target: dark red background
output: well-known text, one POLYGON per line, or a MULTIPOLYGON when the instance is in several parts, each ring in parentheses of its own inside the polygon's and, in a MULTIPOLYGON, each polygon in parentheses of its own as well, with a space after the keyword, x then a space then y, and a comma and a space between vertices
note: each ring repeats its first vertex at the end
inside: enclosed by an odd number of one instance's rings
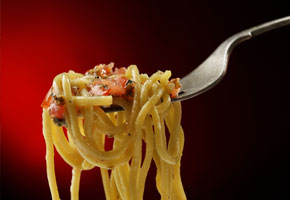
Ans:
MULTIPOLYGON (((2 0, 1 11, 1 108, 1 199, 51 199, 46 177, 45 154, 45 146, 42 131, 40 104, 51 84, 54 76, 70 69, 83 72, 97 64, 113 62, 119 67, 137 64, 141 72, 151 74, 156 71, 170 69, 175 77, 182 77, 197 66, 227 37, 242 30, 266 21, 289 15, 289 6, 284 1, 259 4, 245 1, 241 4, 235 1, 211 2, 206 1, 186 2, 153 1, 144 3, 129 2, 83 1, 26 1, 2 0)), ((183 103, 183 124, 186 138, 181 174, 188 199, 290 199, 289 155, 290 111, 289 106, 290 26, 260 36, 239 46, 232 54, 227 75, 219 85, 210 91, 183 103)), ((103 190, 99 170, 84 172, 81 180, 80 199, 104 199, 103 190)), ((70 168, 56 155, 56 170, 61 199, 69 199, 70 168)), ((155 189, 154 166, 148 180, 144 199, 160 199, 155 189)))

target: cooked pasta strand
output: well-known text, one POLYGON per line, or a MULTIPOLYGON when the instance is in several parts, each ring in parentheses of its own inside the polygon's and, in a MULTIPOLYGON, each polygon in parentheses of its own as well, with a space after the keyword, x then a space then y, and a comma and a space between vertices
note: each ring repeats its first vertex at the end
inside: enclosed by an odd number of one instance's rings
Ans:
POLYGON ((146 178, 153 160, 157 168, 156 181, 156 186, 162 200, 185 200, 186 198, 181 179, 180 172, 181 158, 184 145, 184 135, 181 125, 181 103, 171 103, 171 98, 176 92, 180 86, 177 79, 170 81, 171 71, 159 71, 151 76, 140 74, 138 68, 134 65, 129 66, 125 71, 112 71, 112 64, 107 65, 99 65, 89 71, 84 75, 71 71, 56 76, 53 81, 52 87, 43 104, 43 132, 46 144, 46 153, 47 175, 50 189, 53 200, 60 200, 54 168, 54 146, 64 161, 72 167, 71 200, 79 200, 79 189, 82 171, 100 167, 101 174, 106 200, 142 200, 146 183, 146 178), (122 106, 125 110, 106 114, 100 106, 111 106, 112 104, 122 106), (113 146, 108 148, 107 138, 112 138, 113 146), (142 162, 142 155, 143 150, 145 153, 142 162), (62 128, 66 128, 66 135, 62 128), (168 128, 169 135, 165 134, 168 128))

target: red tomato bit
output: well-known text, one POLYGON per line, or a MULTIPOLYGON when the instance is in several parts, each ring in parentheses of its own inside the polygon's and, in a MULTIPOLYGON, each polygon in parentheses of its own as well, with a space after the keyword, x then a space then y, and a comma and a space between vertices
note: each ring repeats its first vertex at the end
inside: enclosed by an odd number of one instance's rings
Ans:
POLYGON ((178 78, 177 78, 170 80, 169 83, 174 83, 175 87, 172 91, 170 95, 172 99, 173 98, 176 98, 177 97, 181 87, 181 85, 179 81, 181 79, 178 78))
POLYGON ((48 109, 50 117, 53 119, 54 123, 55 123, 59 126, 65 125, 64 112, 65 111, 64 106, 64 101, 63 97, 59 96, 57 96, 53 93, 52 88, 48 91, 48 92, 41 105, 44 109, 48 109))

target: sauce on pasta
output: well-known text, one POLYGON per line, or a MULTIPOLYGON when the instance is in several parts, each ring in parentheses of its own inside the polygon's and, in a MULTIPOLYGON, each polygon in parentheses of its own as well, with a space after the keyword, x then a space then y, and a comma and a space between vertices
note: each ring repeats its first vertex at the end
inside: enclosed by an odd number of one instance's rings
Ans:
POLYGON ((181 102, 172 103, 170 99, 176 97, 181 86, 178 79, 170 79, 171 71, 159 71, 150 76, 146 74, 140 74, 138 68, 134 65, 124 68, 114 68, 113 63, 106 65, 99 65, 83 74, 71 71, 57 75, 54 79, 52 86, 42 103, 43 111, 43 130, 46 146, 46 157, 47 173, 52 199, 56 200, 60 199, 56 178, 54 164, 54 147, 60 155, 64 161, 72 167, 71 200, 79 199, 79 190, 81 171, 90 170, 96 167, 100 168, 106 199, 111 200, 121 199, 128 200, 136 200, 143 199, 143 196, 147 174, 150 167, 154 162, 157 168, 156 181, 156 187, 162 199, 186 199, 180 176, 180 164, 184 142, 184 134, 181 125, 181 102), (125 111, 107 113, 102 109, 114 105, 122 106, 125 111), (106 151, 106 137, 113 138, 113 144, 112 149, 106 151), (142 148, 146 150, 142 160, 142 148), (166 128, 170 134, 166 139, 166 128), (67 130, 65 134, 63 127, 67 130))

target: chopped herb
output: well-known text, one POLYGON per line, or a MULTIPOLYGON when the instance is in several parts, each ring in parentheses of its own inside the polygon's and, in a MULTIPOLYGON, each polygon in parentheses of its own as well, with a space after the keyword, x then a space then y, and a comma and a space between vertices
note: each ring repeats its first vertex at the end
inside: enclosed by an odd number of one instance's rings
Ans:
POLYGON ((126 86, 133 83, 135 81, 129 80, 128 80, 126 84, 126 86))
POLYGON ((66 125, 65 119, 63 117, 62 119, 54 117, 53 120, 53 121, 57 126, 61 126, 66 125))

